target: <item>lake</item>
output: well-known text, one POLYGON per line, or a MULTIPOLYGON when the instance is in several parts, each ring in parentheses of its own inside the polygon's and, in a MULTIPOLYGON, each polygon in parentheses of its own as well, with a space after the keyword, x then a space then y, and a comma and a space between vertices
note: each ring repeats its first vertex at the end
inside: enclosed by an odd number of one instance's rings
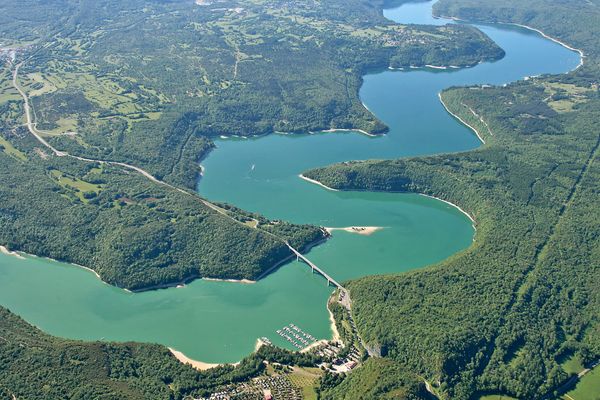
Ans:
MULTIPOLYGON (((579 65, 579 55, 531 31, 509 26, 478 26, 506 51, 506 57, 499 61, 461 70, 436 70, 384 71, 366 75, 359 95, 365 105, 390 127, 389 134, 379 137, 369 137, 356 132, 286 135, 278 134, 252 139, 230 138, 218 140, 216 149, 202 162, 205 172, 198 185, 199 194, 211 200, 224 201, 271 218, 330 227, 377 226, 384 228, 369 236, 335 230, 332 239, 308 252, 307 257, 338 281, 374 274, 403 272, 438 262, 468 247, 473 240, 474 230, 470 220, 456 208, 437 200, 413 194, 334 192, 301 180, 298 175, 308 169, 346 160, 393 158, 469 150, 481 145, 476 136, 447 113, 438 100, 438 93, 449 86, 479 83, 502 84, 538 74, 567 72, 579 65)), ((90 272, 67 264, 31 257, 24 260, 0 254, 0 303, 29 322, 54 335, 76 339, 156 342, 178 349, 191 358, 208 362, 234 362, 251 353, 258 337, 266 336, 279 346, 290 346, 274 332, 291 323, 318 338, 331 338, 326 302, 332 290, 324 279, 299 262, 291 262, 255 284, 245 284, 197 280, 183 287, 134 294, 102 283, 90 272)), ((388 18, 401 23, 444 24, 451 21, 431 18, 431 2, 406 4, 383 12, 388 18)))

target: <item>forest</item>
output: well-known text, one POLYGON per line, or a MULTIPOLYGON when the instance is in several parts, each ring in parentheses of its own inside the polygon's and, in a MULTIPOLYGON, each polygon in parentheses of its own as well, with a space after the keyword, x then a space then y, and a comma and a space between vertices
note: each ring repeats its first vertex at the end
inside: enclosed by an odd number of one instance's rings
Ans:
POLYGON ((256 279, 291 254, 284 241, 301 248, 324 239, 326 234, 316 226, 296 225, 257 217, 257 225, 250 223, 250 217, 236 209, 222 209, 224 215, 208 207, 195 195, 185 195, 178 191, 151 182, 140 175, 124 171, 118 167, 81 162, 67 158, 51 157, 40 159, 37 144, 21 127, 10 137, 11 153, 4 149, 0 155, 0 243, 12 249, 93 268, 105 282, 132 290, 141 290, 202 277, 236 279, 256 279))
MULTIPOLYGON (((597 24, 585 23, 600 18, 598 11, 593 17, 580 15, 579 3, 566 1, 546 10, 534 6, 547 3, 441 1, 435 11, 475 20, 507 21, 501 17, 511 15, 511 22, 533 25, 585 51, 585 66, 568 75, 539 77, 502 87, 450 88, 441 94, 447 107, 477 129, 487 142, 479 149, 468 152, 398 160, 349 162, 305 172, 306 176, 338 189, 426 193, 457 204, 475 219, 477 231, 473 246, 438 265, 399 275, 366 277, 350 283, 353 312, 360 333, 368 344, 380 349, 380 356, 421 377, 431 384, 431 390, 443 399, 475 399, 490 393, 522 399, 553 398, 568 389, 573 375, 600 359, 600 279, 599 187, 600 165, 598 161, 600 101, 597 51, 600 47, 597 24), (572 17, 572 24, 556 22, 572 17)), ((358 385, 365 378, 354 373, 342 385, 358 385)), ((330 390, 332 398, 344 398, 340 391, 330 390)))

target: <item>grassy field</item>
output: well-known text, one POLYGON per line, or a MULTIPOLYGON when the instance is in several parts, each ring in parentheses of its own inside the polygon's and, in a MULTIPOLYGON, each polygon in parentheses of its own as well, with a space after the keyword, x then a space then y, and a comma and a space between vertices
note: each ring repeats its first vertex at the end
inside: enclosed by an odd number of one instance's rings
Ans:
POLYGON ((57 170, 51 170, 50 175, 56 182, 64 188, 68 190, 73 192, 84 204, 89 202, 88 198, 86 198, 86 194, 94 193, 96 195, 100 193, 102 189, 102 185, 93 184, 80 179, 74 177, 70 177, 61 171, 57 170))
POLYGON ((298 387, 302 389, 304 400, 317 400, 317 395, 315 389, 318 380, 322 374, 321 370, 317 368, 305 368, 295 367, 293 372, 287 376, 293 384, 298 387))
POLYGON ((555 82, 544 82, 543 84, 545 92, 548 96, 545 100, 552 109, 558 113, 574 112, 575 107, 586 102, 586 95, 594 90, 593 87, 585 87, 567 83, 555 82))
POLYGON ((572 356, 568 358, 561 364, 561 365, 564 371, 570 374, 576 374, 584 370, 584 367, 580 358, 580 357, 576 356, 572 356))
POLYGON ((567 400, 600 400, 600 368, 596 367, 595 369, 588 373, 579 381, 574 389, 563 396, 562 399, 567 400))
POLYGON ((27 156, 22 152, 15 148, 12 144, 2 137, 0 135, 0 150, 1 150, 8 155, 22 161, 27 161, 27 156))

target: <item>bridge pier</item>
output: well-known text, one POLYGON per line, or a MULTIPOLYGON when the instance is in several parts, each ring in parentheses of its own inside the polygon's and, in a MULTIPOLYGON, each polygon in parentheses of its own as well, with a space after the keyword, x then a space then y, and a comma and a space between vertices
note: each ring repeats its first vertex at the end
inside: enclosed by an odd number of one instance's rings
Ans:
POLYGON ((298 261, 302 261, 306 264, 311 268, 311 273, 317 273, 323 276, 327 281, 328 286, 334 285, 332 286, 342 289, 344 288, 336 281, 325 272, 320 269, 319 267, 314 264, 295 249, 288 243, 286 241, 286 244, 289 248, 296 256, 298 261))

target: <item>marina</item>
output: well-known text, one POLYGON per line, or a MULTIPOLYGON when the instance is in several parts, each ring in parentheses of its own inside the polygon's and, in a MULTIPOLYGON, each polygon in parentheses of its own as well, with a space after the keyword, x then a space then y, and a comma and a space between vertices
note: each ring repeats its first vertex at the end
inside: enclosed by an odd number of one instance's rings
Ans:
POLYGON ((302 349, 307 347, 313 343, 317 340, 314 336, 304 331, 297 326, 292 323, 282 328, 277 330, 276 333, 283 338, 297 349, 302 349))

